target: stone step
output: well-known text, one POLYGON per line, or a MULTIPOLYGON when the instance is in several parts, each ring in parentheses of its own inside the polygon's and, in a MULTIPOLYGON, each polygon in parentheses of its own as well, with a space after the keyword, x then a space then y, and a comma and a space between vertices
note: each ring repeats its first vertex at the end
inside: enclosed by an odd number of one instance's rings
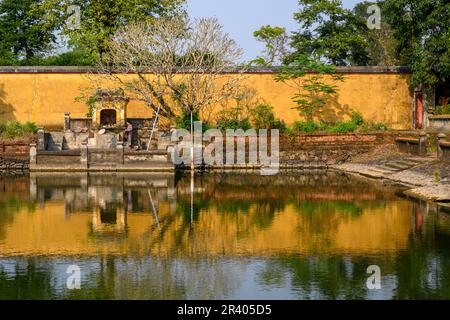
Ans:
POLYGON ((385 163, 384 166, 390 168, 397 169, 398 171, 403 170, 405 170, 410 168, 413 166, 402 164, 401 164, 394 162, 388 162, 390 163, 385 163))
POLYGON ((383 166, 374 166, 376 167, 372 167, 370 170, 384 174, 392 174, 397 172, 400 170, 395 170, 391 168, 387 168, 383 166))
POLYGON ((402 160, 415 163, 418 165, 418 164, 422 164, 427 162, 430 161, 430 158, 426 159, 428 158, 418 157, 409 157, 402 160))
POLYGON ((117 167, 117 163, 110 163, 104 162, 106 163, 101 162, 103 163, 89 163, 89 167, 92 168, 102 167, 103 168, 115 168, 117 167))
POLYGON ((387 163, 391 164, 401 167, 413 167, 417 165, 417 163, 408 162, 402 161, 392 161, 387 163))

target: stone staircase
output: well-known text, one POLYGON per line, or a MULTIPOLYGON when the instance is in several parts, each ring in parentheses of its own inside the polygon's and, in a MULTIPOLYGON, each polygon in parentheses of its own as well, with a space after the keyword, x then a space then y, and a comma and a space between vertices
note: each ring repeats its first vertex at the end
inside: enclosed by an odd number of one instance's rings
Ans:
POLYGON ((395 174, 402 171, 410 169, 416 166, 424 164, 428 162, 427 158, 415 157, 411 156, 400 160, 396 160, 386 161, 384 164, 372 166, 366 170, 371 171, 376 175, 390 175, 395 174))

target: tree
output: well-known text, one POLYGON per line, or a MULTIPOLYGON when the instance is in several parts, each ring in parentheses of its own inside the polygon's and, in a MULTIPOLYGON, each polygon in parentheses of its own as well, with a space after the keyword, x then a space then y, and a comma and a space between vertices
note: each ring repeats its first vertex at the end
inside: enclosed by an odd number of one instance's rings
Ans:
MULTIPOLYGON (((334 65, 367 65, 369 62, 366 39, 364 35, 367 30, 366 21, 349 10, 343 8, 341 0, 299 0, 300 7, 300 11, 295 13, 294 17, 300 24, 300 30, 294 33, 293 40, 291 46, 297 51, 290 57, 295 59, 299 53, 307 53, 316 60, 324 60, 330 62, 334 65)), ((288 57, 287 62, 293 61, 288 57)))
POLYGON ((30 64, 33 59, 43 55, 51 49, 55 41, 55 37, 52 28, 48 26, 44 26, 42 21, 32 13, 34 7, 40 0, 23 0, 19 1, 13 0, 2 0, 0 3, 0 62, 2 64, 14 64, 19 63, 30 64))
POLYGON ((258 30, 253 33, 253 36, 259 41, 265 43, 265 49, 264 56, 256 58, 253 63, 264 66, 272 66, 276 63, 280 63, 288 53, 288 44, 289 38, 286 32, 286 29, 282 27, 272 27, 271 25, 267 25, 262 27, 258 30))
MULTIPOLYGON (((399 65, 399 60, 396 51, 396 46, 397 42, 395 38, 393 29, 386 19, 385 20, 381 14, 380 28, 369 30, 364 34, 366 41, 370 63, 370 65, 385 66, 392 66, 399 65)), ((369 18, 368 8, 372 5, 377 5, 377 2, 369 2, 365 1, 357 4, 353 10, 355 14, 366 20, 369 18)))
POLYGON ((193 22, 184 17, 157 18, 152 22, 138 22, 130 25, 118 31, 110 44, 110 50, 106 58, 99 63, 98 68, 99 72, 105 74, 118 86, 124 89, 133 99, 143 101, 155 112, 167 119, 172 119, 179 114, 193 114, 205 108, 216 104, 232 95, 239 83, 240 76, 228 74, 232 70, 237 70, 237 62, 243 52, 222 28, 217 19, 199 19, 193 22), (119 74, 133 74, 136 76, 124 77, 119 74))
POLYGON ((87 53, 100 58, 108 51, 108 46, 110 38, 121 28, 133 22, 142 21, 149 21, 153 18, 166 15, 179 10, 184 0, 43 0, 36 11, 44 17, 46 22, 51 25, 57 25, 62 34, 69 37, 69 44, 77 48, 85 50, 87 53), (73 21, 74 15, 78 13, 78 9, 74 8, 79 8, 80 19, 79 26, 73 26, 73 21))
POLYGON ((290 86, 295 88, 297 92, 292 99, 296 104, 296 108, 300 113, 305 116, 306 120, 312 122, 320 113, 322 109, 326 104, 329 97, 337 93, 337 87, 334 83, 344 80, 342 76, 336 73, 336 69, 334 65, 329 65, 319 61, 311 59, 308 54, 298 54, 295 58, 288 66, 284 66, 281 70, 275 77, 276 82, 282 82, 290 86))
POLYGON ((412 66, 413 72, 412 85, 424 84, 425 85, 431 85, 450 80, 450 3, 446 0, 386 0, 381 2, 382 8, 383 16, 394 30, 394 35, 397 40, 396 50, 401 64, 412 66))

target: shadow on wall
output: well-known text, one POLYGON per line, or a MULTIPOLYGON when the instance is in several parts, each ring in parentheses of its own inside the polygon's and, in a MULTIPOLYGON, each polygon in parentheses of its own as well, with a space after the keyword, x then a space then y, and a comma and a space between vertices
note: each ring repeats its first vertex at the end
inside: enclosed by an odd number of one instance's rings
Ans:
POLYGON ((320 110, 317 114, 317 120, 328 123, 334 123, 340 121, 348 120, 350 118, 352 111, 348 104, 341 105, 338 101, 338 94, 333 95, 329 95, 325 97, 327 104, 322 108, 320 110))
POLYGON ((6 97, 6 93, 4 89, 4 85, 0 83, 0 123, 15 120, 14 111, 15 110, 13 106, 7 102, 6 97))

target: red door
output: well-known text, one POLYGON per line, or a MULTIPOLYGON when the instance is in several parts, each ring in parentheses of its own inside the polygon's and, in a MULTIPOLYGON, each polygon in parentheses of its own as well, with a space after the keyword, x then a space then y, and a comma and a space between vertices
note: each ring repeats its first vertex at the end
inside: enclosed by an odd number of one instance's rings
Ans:
POLYGON ((416 99, 415 103, 416 107, 416 129, 422 129, 423 127, 423 94, 419 92, 420 93, 416 93, 416 99))

